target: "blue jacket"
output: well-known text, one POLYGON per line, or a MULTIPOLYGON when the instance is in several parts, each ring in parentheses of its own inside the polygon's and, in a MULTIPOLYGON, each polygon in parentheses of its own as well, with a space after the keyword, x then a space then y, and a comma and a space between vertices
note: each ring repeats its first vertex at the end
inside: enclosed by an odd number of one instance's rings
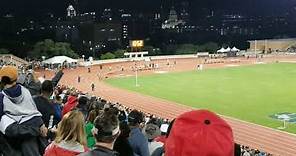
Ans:
POLYGON ((134 152, 134 155, 137 156, 150 156, 148 146, 148 140, 141 131, 140 128, 132 128, 131 130, 131 134, 129 138, 129 142, 134 152))

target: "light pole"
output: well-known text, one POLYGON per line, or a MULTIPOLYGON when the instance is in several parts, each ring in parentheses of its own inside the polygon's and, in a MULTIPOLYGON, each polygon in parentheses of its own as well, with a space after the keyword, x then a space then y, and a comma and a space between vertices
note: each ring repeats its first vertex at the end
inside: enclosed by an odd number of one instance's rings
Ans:
POLYGON ((93 58, 95 58, 95 52, 94 48, 90 47, 90 51, 93 53, 93 58))
POLYGON ((138 87, 139 87, 138 80, 138 69, 136 61, 135 64, 135 86, 138 87))
POLYGON ((82 55, 83 61, 84 63, 85 59, 85 55, 82 55))
POLYGON ((257 62, 257 40, 255 40, 255 62, 257 62))

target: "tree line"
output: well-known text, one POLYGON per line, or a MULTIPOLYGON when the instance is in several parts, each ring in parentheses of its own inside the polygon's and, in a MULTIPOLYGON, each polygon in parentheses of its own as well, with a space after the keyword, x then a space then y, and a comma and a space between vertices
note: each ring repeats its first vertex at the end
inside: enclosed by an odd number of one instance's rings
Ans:
MULTIPOLYGON (((212 53, 216 52, 216 50, 220 48, 218 44, 214 42, 207 42, 209 43, 199 44, 200 45, 194 44, 172 44, 164 45, 161 47, 154 47, 151 45, 147 45, 141 50, 145 51, 149 51, 148 52, 150 56, 161 55, 175 55, 190 54, 194 54, 198 52, 208 52, 212 53)), ((31 50, 27 53, 27 57, 32 58, 39 59, 43 56, 47 58, 55 56, 62 55, 68 56, 73 58, 77 58, 81 57, 73 50, 70 43, 62 42, 56 42, 50 39, 45 39, 45 40, 35 43, 31 50)), ((109 59, 122 58, 124 57, 124 53, 128 51, 128 49, 118 49, 109 52, 99 53, 95 55, 100 59, 109 59)), ((11 53, 8 49, 0 48, 0 54, 7 54, 11 53)), ((228 45, 221 45, 225 47, 228 45)))

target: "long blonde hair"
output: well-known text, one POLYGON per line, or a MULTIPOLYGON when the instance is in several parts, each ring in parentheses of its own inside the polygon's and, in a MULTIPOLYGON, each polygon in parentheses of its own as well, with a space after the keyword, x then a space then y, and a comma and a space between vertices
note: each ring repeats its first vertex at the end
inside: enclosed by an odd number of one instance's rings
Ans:
POLYGON ((56 139, 55 140, 56 143, 61 143, 59 142, 63 141, 77 142, 83 145, 86 145, 86 135, 84 127, 84 117, 82 113, 80 111, 76 110, 73 110, 64 115, 64 116, 58 126, 56 139))

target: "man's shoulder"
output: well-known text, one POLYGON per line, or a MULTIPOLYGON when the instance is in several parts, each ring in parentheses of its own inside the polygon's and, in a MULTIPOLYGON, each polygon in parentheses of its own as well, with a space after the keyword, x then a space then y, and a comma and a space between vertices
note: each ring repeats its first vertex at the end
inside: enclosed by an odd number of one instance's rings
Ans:
POLYGON ((107 152, 103 150, 104 151, 97 149, 96 149, 83 153, 82 153, 77 156, 119 156, 117 152, 109 151, 107 152))
POLYGON ((50 102, 45 98, 39 95, 35 95, 32 97, 36 105, 40 105, 49 104, 50 102))

